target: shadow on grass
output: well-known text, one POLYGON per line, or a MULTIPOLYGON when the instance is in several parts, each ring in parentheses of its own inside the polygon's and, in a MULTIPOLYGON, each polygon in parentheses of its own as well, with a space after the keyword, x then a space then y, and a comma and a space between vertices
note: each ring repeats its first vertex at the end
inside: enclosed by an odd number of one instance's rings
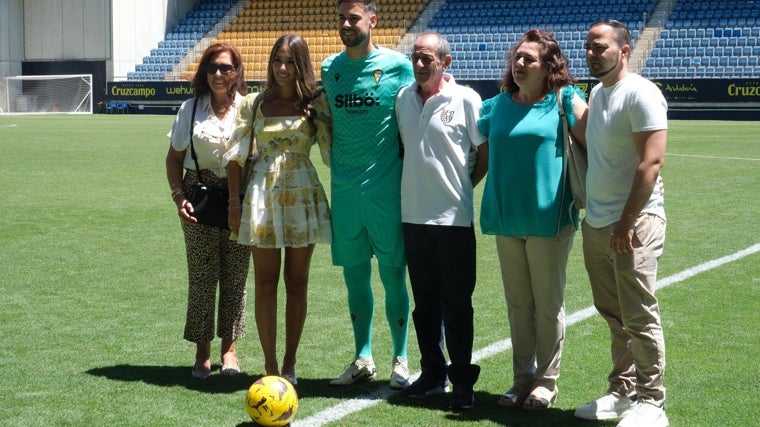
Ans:
MULTIPOLYGON (((141 382, 161 387, 173 387, 178 386, 201 392, 227 394, 249 389, 252 383, 264 375, 257 373, 253 374, 245 372, 235 376, 223 376, 219 373, 220 365, 212 365, 212 376, 204 380, 191 377, 191 367, 169 366, 132 365, 125 364, 89 369, 86 373, 93 376, 106 378, 114 381, 135 382, 141 382)), ((375 382, 356 383, 349 387, 338 387, 329 385, 330 379, 326 378, 309 379, 305 378, 299 378, 296 388, 299 398, 320 397, 349 399, 364 395, 370 395, 387 388, 387 384, 379 381, 375 382)))
POLYGON ((201 380, 191 377, 191 367, 137 365, 117 365, 90 369, 86 373, 90 375, 106 378, 112 380, 130 382, 139 382, 164 387, 173 387, 177 386, 208 393, 233 393, 248 389, 253 382, 261 376, 251 376, 244 372, 235 376, 223 376, 219 374, 220 365, 212 366, 212 376, 204 380, 201 380))
POLYGON ((518 408, 505 408, 495 404, 501 395, 475 391, 475 408, 458 412, 453 412, 448 409, 449 395, 437 395, 424 398, 412 398, 398 394, 390 397, 387 402, 392 405, 419 408, 427 408, 431 410, 445 412, 445 419, 452 422, 475 423, 487 421, 506 427, 529 426, 573 426, 600 427, 615 426, 618 421, 591 421, 578 419, 574 415, 575 409, 550 408, 542 411, 524 411, 518 408))

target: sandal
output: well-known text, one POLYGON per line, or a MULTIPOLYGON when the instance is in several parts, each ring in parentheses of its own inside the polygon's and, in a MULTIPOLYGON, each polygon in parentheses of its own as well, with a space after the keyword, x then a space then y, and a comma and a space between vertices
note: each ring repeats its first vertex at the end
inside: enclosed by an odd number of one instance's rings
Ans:
POLYGON ((191 372, 193 378, 199 379, 202 380, 208 379, 212 374, 212 372, 201 365, 200 369, 198 366, 194 365, 191 372))
POLYGON ((222 363, 221 374, 225 376, 233 376, 237 375, 241 373, 239 362, 236 356, 232 359, 234 363, 230 363, 229 365, 222 363))
POLYGON ((514 385, 510 390, 506 392, 501 396, 497 402, 497 405, 508 408, 521 407, 524 401, 528 395, 528 391, 522 386, 514 385))
POLYGON ((287 381, 291 383, 291 385, 296 386, 298 383, 297 376, 296 378, 295 374, 282 374, 282 378, 286 379, 287 381))
POLYGON ((555 390, 551 391, 545 387, 539 386, 534 388, 522 405, 522 410, 533 411, 539 411, 546 410, 554 404, 556 400, 558 392, 558 389, 555 385, 555 390))

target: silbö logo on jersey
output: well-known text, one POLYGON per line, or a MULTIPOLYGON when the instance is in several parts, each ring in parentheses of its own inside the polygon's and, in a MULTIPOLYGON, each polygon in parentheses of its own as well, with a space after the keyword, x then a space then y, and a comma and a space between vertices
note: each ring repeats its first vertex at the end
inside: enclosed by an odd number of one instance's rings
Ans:
POLYGON ((335 97, 334 104, 335 108, 343 108, 350 114, 365 114, 369 111, 366 109, 380 104, 379 98, 375 97, 373 93, 366 93, 363 95, 351 93, 339 94, 335 97))
MULTIPOLYGON (((348 114, 364 114, 368 113, 367 107, 372 107, 380 104, 380 99, 370 92, 363 95, 354 93, 340 94, 336 96, 333 103, 336 108, 344 108, 348 114)), ((372 77, 374 81, 377 88, 384 77, 384 72, 380 69, 377 69, 372 72, 372 77)), ((340 77, 339 73, 336 77, 336 82, 340 77)))

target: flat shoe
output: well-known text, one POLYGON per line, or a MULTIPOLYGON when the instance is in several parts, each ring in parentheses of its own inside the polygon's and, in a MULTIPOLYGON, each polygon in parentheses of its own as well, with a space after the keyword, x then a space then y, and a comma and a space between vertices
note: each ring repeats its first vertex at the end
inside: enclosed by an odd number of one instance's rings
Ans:
POLYGON ((193 378, 204 380, 210 377, 211 375, 211 371, 209 370, 200 370, 198 369, 194 366, 192 370, 192 374, 193 378))
POLYGON ((282 377, 292 384, 294 386, 298 384, 298 381, 295 375, 287 374, 283 374, 282 377))
POLYGON ((552 392, 545 387, 539 386, 534 389, 523 403, 522 408, 523 410, 532 411, 540 411, 545 410, 552 406, 556 400, 558 392, 557 388, 552 392))
POLYGON ((510 390, 506 392, 501 396, 497 402, 497 405, 508 408, 521 407, 523 403, 528 395, 528 391, 519 386, 513 386, 510 390))
POLYGON ((241 371, 239 367, 239 363, 237 359, 235 359, 235 365, 237 365, 238 366, 227 365, 223 365, 221 369, 221 374, 225 376, 234 376, 240 374, 241 371))

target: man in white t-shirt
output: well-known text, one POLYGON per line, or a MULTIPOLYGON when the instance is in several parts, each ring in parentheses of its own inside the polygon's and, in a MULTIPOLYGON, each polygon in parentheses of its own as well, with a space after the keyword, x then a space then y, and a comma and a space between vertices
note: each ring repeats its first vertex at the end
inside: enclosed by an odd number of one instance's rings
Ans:
POLYGON ((609 376, 610 385, 607 393, 599 399, 577 409, 575 416, 586 419, 610 419, 623 417, 618 427, 667 427, 669 422, 664 411, 665 389, 663 385, 665 362, 665 348, 658 301, 654 294, 658 263, 664 246, 666 222, 663 204, 664 194, 660 170, 664 162, 667 136, 667 103, 658 87, 641 76, 627 71, 631 50, 630 32, 619 21, 609 20, 592 24, 586 39, 586 60, 590 74, 601 82, 591 90, 586 135, 588 149, 587 198, 586 215, 582 227, 584 258, 591 285, 595 306, 611 329, 611 352, 613 368, 609 376))
POLYGON ((473 331, 473 311, 471 299, 476 279, 476 249, 473 222, 473 187, 485 176, 488 165, 488 145, 477 125, 482 99, 474 90, 457 84, 452 76, 444 72, 452 62, 450 45, 441 35, 434 32, 425 32, 416 39, 411 56, 416 82, 402 89, 396 99, 396 112, 404 153, 401 187, 401 208, 405 250, 415 306, 413 316, 421 358, 421 376, 410 386, 401 392, 407 396, 420 397, 447 391, 447 375, 454 388, 449 402, 452 410, 470 409, 474 404, 473 388, 481 369, 472 363, 473 331), (443 351, 441 323, 451 363, 448 367, 443 351), (474 164, 467 162, 472 155, 474 164))

